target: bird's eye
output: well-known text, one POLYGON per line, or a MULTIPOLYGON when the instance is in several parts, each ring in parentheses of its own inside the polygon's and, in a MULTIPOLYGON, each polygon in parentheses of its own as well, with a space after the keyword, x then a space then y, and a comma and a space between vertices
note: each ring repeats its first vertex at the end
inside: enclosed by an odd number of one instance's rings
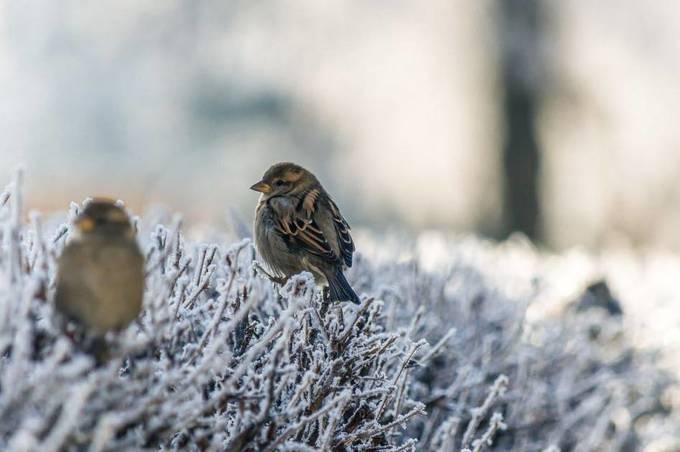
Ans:
POLYGON ((279 179, 275 181, 274 184, 276 187, 280 187, 284 185, 286 183, 283 180, 279 179))

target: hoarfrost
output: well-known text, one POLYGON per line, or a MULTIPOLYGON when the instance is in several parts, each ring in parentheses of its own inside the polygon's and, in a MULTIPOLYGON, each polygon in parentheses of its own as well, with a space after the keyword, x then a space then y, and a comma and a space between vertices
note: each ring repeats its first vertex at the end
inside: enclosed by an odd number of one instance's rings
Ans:
MULTIPOLYGON (((489 244, 473 241, 451 246, 451 261, 440 270, 425 270, 416 260, 379 262, 360 256, 349 277, 364 299, 360 307, 348 304, 324 306, 310 274, 297 275, 280 289, 255 271, 253 245, 247 238, 235 243, 196 243, 184 236, 177 216, 169 226, 139 219, 139 238, 147 257, 147 285, 144 314, 124 332, 112 338, 113 360, 100 367, 73 346, 56 325, 52 303, 55 260, 70 233, 67 223, 44 221, 38 216, 23 224, 19 178, 0 195, 2 243, 0 275, 0 450, 121 450, 126 449, 239 450, 575 450, 632 450, 653 442, 660 431, 667 438, 678 434, 677 412, 665 402, 664 395, 677 387, 673 379, 656 366, 654 356, 631 347, 620 319, 593 311, 568 310, 528 322, 525 313, 536 294, 528 290, 523 297, 494 283, 499 274, 476 256, 489 254, 489 244)), ((73 217, 81 207, 74 203, 68 216, 73 217)))

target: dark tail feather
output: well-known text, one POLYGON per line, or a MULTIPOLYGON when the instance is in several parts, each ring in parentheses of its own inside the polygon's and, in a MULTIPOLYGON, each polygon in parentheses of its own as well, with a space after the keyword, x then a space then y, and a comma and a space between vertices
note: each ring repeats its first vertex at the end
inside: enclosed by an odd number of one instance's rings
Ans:
POLYGON ((346 279, 342 271, 338 271, 335 275, 327 278, 329 287, 330 301, 339 301, 337 302, 350 301, 356 304, 360 304, 361 301, 346 279))

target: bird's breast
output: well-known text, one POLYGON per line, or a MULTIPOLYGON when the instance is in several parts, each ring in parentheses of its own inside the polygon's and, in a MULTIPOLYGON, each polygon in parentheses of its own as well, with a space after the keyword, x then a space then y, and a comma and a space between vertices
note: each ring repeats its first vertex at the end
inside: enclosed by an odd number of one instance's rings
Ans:
POLYGON ((267 230, 274 229, 277 223, 276 219, 276 215, 272 208, 265 202, 262 202, 258 207, 256 214, 256 229, 263 229, 267 230))

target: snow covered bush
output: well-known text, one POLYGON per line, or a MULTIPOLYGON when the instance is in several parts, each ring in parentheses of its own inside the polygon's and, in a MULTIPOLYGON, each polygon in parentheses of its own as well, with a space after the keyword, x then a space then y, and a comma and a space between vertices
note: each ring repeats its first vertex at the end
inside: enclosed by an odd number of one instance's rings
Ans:
MULTIPOLYGON (((425 270, 416 258, 385 261, 360 256, 348 276, 365 301, 360 305, 324 305, 309 275, 298 275, 281 288, 258 274, 252 242, 215 234, 211 243, 196 243, 183 235, 180 220, 150 214, 148 222, 137 218, 139 238, 147 257, 147 285, 144 314, 123 333, 111 339, 114 357, 99 368, 57 329, 52 304, 55 259, 69 238, 68 221, 44 221, 35 213, 24 223, 18 180, 0 196, 0 219, 3 245, 0 260, 0 450, 129 450, 152 449, 211 450, 546 450, 635 450, 650 441, 649 431, 676 416, 663 397, 675 382, 655 366, 653 356, 636 351, 628 342, 619 318, 596 309, 565 309, 560 315, 527 322, 526 309, 541 288, 538 282, 520 297, 490 281, 493 271, 452 248, 450 263, 434 270, 425 270)), ((473 253, 485 254, 486 244, 477 241, 473 253)))

